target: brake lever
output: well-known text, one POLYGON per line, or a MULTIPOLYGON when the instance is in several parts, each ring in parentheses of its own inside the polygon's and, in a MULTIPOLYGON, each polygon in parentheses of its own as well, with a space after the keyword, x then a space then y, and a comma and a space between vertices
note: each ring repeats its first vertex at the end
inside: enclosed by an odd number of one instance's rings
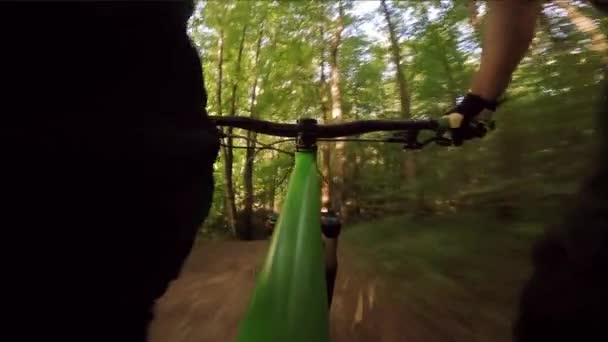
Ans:
POLYGON ((395 133, 392 137, 387 139, 387 142, 395 142, 404 143, 404 149, 420 149, 424 146, 418 141, 418 136, 419 130, 406 130, 395 133))
POLYGON ((429 144, 433 142, 440 146, 444 146, 445 147, 453 145, 453 141, 450 139, 443 136, 439 133, 435 136, 427 139, 423 141, 418 141, 418 135, 419 131, 403 131, 396 133, 390 138, 385 141, 390 142, 396 142, 404 144, 403 148, 406 150, 419 150, 429 144))
POLYGON ((417 141, 415 144, 406 145, 405 144, 404 149, 409 150, 418 150, 423 148, 427 145, 434 143, 440 146, 448 147, 453 145, 452 140, 447 138, 436 136, 437 137, 432 137, 420 142, 417 141))

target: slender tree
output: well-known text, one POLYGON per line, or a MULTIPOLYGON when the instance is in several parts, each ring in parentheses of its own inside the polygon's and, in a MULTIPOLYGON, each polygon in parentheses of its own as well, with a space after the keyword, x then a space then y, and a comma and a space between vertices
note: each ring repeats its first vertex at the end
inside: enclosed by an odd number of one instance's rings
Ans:
MULTIPOLYGON (((247 135, 248 137, 244 172, 243 172, 245 196, 243 217, 245 234, 245 238, 250 239, 252 235, 253 228, 252 223, 252 216, 254 200, 253 176, 255 151, 254 149, 256 142, 256 133, 249 131, 247 135)), ((263 23, 258 32, 258 36, 256 45, 254 61, 253 83, 251 88, 249 100, 249 107, 250 117, 257 118, 256 105, 257 92, 259 76, 258 73, 259 72, 260 54, 264 32, 263 23)))
MULTIPOLYGON (((342 1, 338 1, 338 12, 334 24, 334 28, 330 44, 330 56, 329 60, 330 68, 331 117, 332 123, 338 123, 343 121, 341 83, 341 76, 339 62, 339 53, 342 41, 342 36, 344 29, 344 5, 342 1)), ((339 141, 335 143, 334 148, 333 158, 334 169, 331 180, 332 208, 340 211, 343 216, 346 214, 346 207, 343 198, 345 170, 345 157, 344 142, 339 141)))

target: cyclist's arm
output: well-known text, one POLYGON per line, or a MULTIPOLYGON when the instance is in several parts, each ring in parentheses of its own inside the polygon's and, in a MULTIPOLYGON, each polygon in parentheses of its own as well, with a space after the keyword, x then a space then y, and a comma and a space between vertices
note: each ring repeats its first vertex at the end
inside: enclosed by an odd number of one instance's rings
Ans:
POLYGON ((512 75, 528 49, 534 35, 536 21, 541 8, 540 0, 493 0, 487 2, 488 10, 484 24, 481 62, 480 67, 472 82, 471 92, 489 101, 494 101, 506 90, 512 75))

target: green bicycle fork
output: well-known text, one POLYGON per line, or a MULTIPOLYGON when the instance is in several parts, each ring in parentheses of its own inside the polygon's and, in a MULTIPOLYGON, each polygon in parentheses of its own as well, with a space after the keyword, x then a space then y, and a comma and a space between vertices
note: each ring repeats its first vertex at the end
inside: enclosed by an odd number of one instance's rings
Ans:
POLYGON ((316 159, 316 149, 296 152, 294 170, 290 177, 287 194, 282 211, 279 217, 263 267, 260 273, 247 310, 239 328, 237 342, 301 342, 329 342, 329 318, 324 267, 323 249, 320 231, 320 177, 317 170, 316 159))

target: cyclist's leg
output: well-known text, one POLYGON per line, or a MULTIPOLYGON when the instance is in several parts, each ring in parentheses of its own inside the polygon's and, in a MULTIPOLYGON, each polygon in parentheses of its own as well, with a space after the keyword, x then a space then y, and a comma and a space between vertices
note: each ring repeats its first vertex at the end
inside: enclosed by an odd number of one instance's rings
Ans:
POLYGON ((575 199, 575 203, 571 211, 561 224, 549 230, 545 236, 536 243, 534 250, 534 273, 525 286, 521 297, 519 315, 514 328, 517 342, 538 341, 547 341, 606 340, 608 336, 606 325, 606 311, 608 304, 608 217, 608 83, 599 110, 600 152, 595 162, 593 174, 586 179, 575 199))

